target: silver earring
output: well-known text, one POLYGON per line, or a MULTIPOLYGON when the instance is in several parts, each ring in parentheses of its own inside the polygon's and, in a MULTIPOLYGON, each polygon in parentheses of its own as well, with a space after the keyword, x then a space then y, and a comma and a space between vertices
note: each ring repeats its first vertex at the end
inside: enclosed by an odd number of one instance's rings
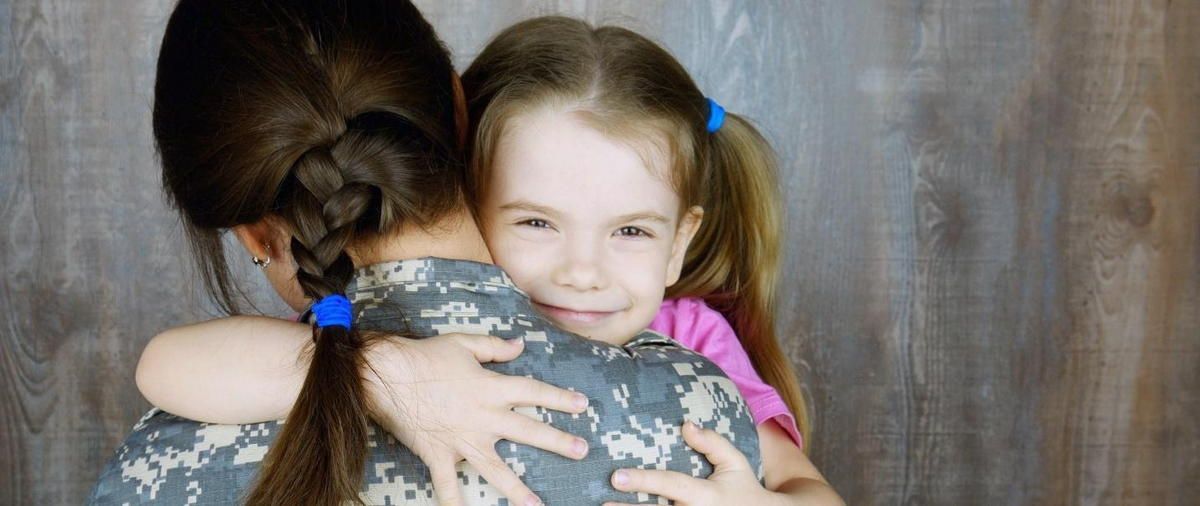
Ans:
MULTIPOLYGON (((261 269, 265 269, 271 262, 270 256, 265 256, 265 260, 261 259, 256 256, 252 256, 252 263, 261 269)), ((270 249, 269 244, 266 249, 268 254, 269 255, 270 249)))

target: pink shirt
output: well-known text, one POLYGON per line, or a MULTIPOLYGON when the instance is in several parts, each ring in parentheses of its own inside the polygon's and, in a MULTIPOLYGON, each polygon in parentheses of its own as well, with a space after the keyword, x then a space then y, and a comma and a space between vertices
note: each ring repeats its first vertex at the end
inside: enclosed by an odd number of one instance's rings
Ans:
POLYGON ((773 420, 789 434, 798 447, 802 447, 803 441, 797 429, 794 417, 777 391, 760 378, 731 326, 719 312, 710 308, 699 298, 666 299, 649 328, 672 337, 682 345, 704 356, 719 366, 738 388, 744 398, 757 425, 773 420))

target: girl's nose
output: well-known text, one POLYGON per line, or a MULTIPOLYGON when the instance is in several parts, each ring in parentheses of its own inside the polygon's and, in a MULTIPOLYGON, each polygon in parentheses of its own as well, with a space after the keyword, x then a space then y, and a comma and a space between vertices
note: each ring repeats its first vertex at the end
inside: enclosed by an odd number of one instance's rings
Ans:
POLYGON ((573 248, 562 260, 561 264, 555 269, 552 281, 559 285, 582 291, 599 290, 606 288, 607 282, 600 265, 601 255, 589 248, 573 248))

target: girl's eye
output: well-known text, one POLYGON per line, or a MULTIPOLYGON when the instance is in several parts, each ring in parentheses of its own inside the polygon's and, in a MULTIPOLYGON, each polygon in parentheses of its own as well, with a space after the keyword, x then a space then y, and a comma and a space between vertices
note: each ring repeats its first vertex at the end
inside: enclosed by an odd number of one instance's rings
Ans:
POLYGON ((632 237, 651 237, 651 234, 645 230, 641 228, 633 226, 626 226, 618 229, 617 235, 621 236, 632 237))
POLYGON ((522 225, 529 226, 535 228, 550 228, 550 224, 545 221, 540 219, 529 219, 518 222, 518 225, 522 225))

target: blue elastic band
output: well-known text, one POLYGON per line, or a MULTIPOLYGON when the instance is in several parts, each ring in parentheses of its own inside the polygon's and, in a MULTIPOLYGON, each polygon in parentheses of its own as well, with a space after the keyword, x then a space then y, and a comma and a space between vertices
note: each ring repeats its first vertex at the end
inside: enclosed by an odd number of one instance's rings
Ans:
POLYGON ((312 305, 310 309, 315 317, 317 327, 341 326, 347 329, 351 328, 352 318, 352 306, 349 300, 345 296, 338 294, 331 294, 319 300, 312 305))
POLYGON ((707 97, 707 101, 709 105, 709 116, 706 128, 708 133, 713 133, 719 130, 723 125, 725 117, 725 109, 712 99, 707 97))

